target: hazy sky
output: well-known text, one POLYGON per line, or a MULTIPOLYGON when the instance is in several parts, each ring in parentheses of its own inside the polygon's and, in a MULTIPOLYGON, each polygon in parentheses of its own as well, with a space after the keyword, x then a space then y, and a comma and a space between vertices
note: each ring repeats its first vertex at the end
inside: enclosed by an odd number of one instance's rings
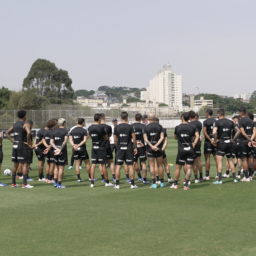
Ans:
POLYGON ((23 80, 26 76, 33 62, 40 57, 55 63, 57 67, 67 70, 73 81, 73 89, 95 89, 101 85, 139 87, 145 87, 149 86, 149 81, 164 64, 169 62, 172 66, 172 71, 183 76, 183 92, 190 93, 197 93, 196 87, 200 87, 200 92, 214 93, 228 95, 241 92, 251 92, 256 90, 255 73, 256 49, 256 0, 153 0, 131 0, 127 1, 119 0, 90 1, 68 0, 49 0, 39 1, 18 0, 14 1, 0 1, 0 85, 16 90, 21 90, 23 80))

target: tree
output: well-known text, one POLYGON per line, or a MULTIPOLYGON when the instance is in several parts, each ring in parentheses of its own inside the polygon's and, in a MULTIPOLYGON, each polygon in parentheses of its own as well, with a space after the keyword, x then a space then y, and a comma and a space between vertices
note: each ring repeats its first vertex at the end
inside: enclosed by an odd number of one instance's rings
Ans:
POLYGON ((190 106, 190 104, 185 101, 182 101, 183 106, 190 106))
MULTIPOLYGON (((33 92, 42 97, 49 98, 68 99, 72 102, 74 94, 74 91, 72 87, 72 80, 70 79, 67 71, 57 68, 54 63, 44 59, 37 59, 33 64, 27 76, 23 81, 23 90, 27 90, 31 89, 35 90, 33 92)), ((29 95, 31 96, 32 91, 29 95)))
POLYGON ((105 91, 109 89, 110 88, 112 88, 106 85, 102 85, 104 86, 100 86, 98 89, 98 91, 105 91))
POLYGON ((88 91, 86 90, 77 90, 76 92, 75 90, 75 95, 76 97, 81 96, 87 97, 94 94, 96 92, 93 90, 88 91))
POLYGON ((164 103, 161 103, 157 106, 162 107, 168 106, 168 105, 164 103))
POLYGON ((10 99, 7 105, 7 109, 14 110, 18 109, 19 102, 21 98, 22 98, 25 93, 24 91, 20 91, 18 92, 12 91, 10 97, 10 99))
POLYGON ((8 101, 9 103, 11 93, 12 93, 8 88, 2 87, 0 90, 0 109, 4 109, 7 107, 8 101))
POLYGON ((37 109, 41 109, 42 102, 41 100, 41 96, 38 96, 35 90, 36 89, 30 89, 26 91, 25 91, 22 97, 20 98, 18 106, 18 109, 33 110, 37 109))
POLYGON ((250 99, 250 103, 252 101, 256 101, 256 91, 254 91, 251 96, 250 99))

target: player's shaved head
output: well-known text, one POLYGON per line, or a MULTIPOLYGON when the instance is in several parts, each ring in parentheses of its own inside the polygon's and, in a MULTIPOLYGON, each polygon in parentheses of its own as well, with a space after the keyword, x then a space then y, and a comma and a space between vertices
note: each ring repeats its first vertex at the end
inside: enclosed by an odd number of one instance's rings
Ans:
POLYGON ((148 120, 151 121, 155 121, 155 114, 154 113, 150 113, 148 116, 148 120))

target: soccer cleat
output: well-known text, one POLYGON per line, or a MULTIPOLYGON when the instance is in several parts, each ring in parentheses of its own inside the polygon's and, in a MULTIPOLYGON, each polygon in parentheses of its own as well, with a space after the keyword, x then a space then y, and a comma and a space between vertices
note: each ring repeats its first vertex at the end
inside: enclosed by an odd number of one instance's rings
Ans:
POLYGON ((169 187, 172 189, 178 189, 178 185, 172 184, 173 185, 169 187))
POLYGON ((175 182, 174 181, 172 178, 168 178, 168 182, 171 183, 175 182))
POLYGON ((80 179, 79 178, 77 182, 80 183, 83 181, 80 179))
POLYGON ((35 187, 28 184, 26 185, 22 185, 22 188, 33 188, 35 187))
POLYGON ((55 189, 56 187, 57 189, 58 184, 56 181, 54 184, 55 189))
POLYGON ((19 176, 19 179, 23 179, 23 176, 19 176))
POLYGON ((81 170, 82 168, 80 165, 79 169, 81 170))
POLYGON ((143 179, 142 177, 140 178, 138 178, 138 180, 139 182, 144 180, 143 179))
POLYGON ((212 184, 219 185, 217 184, 222 185, 222 181, 215 181, 217 182, 212 182, 214 183, 212 184))
POLYGON ((195 180, 196 185, 198 183, 200 183, 200 180, 196 179, 195 180))
POLYGON ((115 182, 116 182, 116 179, 113 178, 112 181, 115 182))
POLYGON ((210 180, 210 176, 205 176, 204 175, 203 180, 210 180))
POLYGON ((251 176, 249 178, 251 182, 253 180, 253 176, 251 176))
POLYGON ((6 186, 8 185, 0 182, 0 187, 6 186))
POLYGON ((105 183, 105 187, 113 187, 114 185, 115 184, 109 183, 105 183))
POLYGON ((131 185, 131 189, 135 189, 140 188, 138 186, 134 184, 135 185, 131 185))
POLYGON ((19 176, 17 174, 16 177, 17 178, 19 179, 19 176))
POLYGON ((181 180, 184 182, 187 180, 185 179, 181 180))
POLYGON ((46 183, 55 183, 55 181, 53 180, 46 180, 46 183))
POLYGON ((237 179, 234 179, 233 181, 234 183, 238 183, 237 179))
POLYGON ((168 186, 164 183, 161 183, 160 186, 161 188, 166 187, 168 186))
POLYGON ((96 186, 93 184, 91 184, 90 187, 93 188, 96 186))
MULTIPOLYGON (((188 185, 191 185, 191 181, 190 182, 189 180, 188 185)), ((186 183, 187 182, 183 182, 184 186, 186 183)), ((195 181, 195 183, 196 183, 196 182, 195 181)), ((198 182, 197 181, 197 183, 198 183, 198 182)))
POLYGON ((131 184, 131 182, 129 178, 127 178, 126 181, 127 183, 131 184))
POLYGON ((150 187, 150 189, 157 189, 157 185, 156 184, 152 184, 150 187))
POLYGON ((34 181, 34 179, 33 179, 28 176, 27 179, 27 181, 34 181))
POLYGON ((146 180, 147 181, 143 181, 143 184, 150 184, 150 181, 146 180))
POLYGON ((222 177, 225 178, 229 178, 230 177, 229 174, 223 174, 222 177))
POLYGON ((68 170, 73 169, 73 166, 70 166, 69 168, 68 166, 68 170))
POLYGON ((57 187, 58 189, 62 188, 66 188, 67 187, 61 184, 59 186, 59 183, 57 187))
POLYGON ((241 179, 241 176, 239 175, 236 176, 237 179, 241 179))
POLYGON ((191 188, 184 186, 183 190, 189 190, 191 188))
POLYGON ((19 185, 17 184, 13 184, 11 185, 12 189, 14 187, 19 187, 19 185))
POLYGON ((250 179, 245 177, 240 181, 245 182, 250 182, 250 179))
POLYGON ((40 179, 39 177, 38 181, 42 182, 46 182, 46 179, 44 178, 40 179))
POLYGON ((116 185, 112 188, 117 189, 121 188, 118 186, 120 185, 116 185))
MULTIPOLYGON (((94 181, 97 181, 99 179, 94 178, 94 181)), ((90 181, 91 181, 90 177, 89 180, 90 181)))
POLYGON ((160 179, 159 181, 156 181, 156 184, 161 184, 161 183, 160 179))
POLYGON ((104 178, 101 182, 104 183, 106 182, 104 178))

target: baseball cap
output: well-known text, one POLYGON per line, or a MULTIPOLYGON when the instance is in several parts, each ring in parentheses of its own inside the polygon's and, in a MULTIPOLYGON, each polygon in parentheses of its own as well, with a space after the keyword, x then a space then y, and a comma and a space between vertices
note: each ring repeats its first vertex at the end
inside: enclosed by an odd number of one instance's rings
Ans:
POLYGON ((149 117, 147 115, 143 115, 142 118, 142 120, 147 119, 149 117))
POLYGON ((118 120, 115 118, 111 121, 114 122, 118 120))
POLYGON ((65 122, 67 121, 63 118, 59 118, 61 119, 58 119, 58 125, 61 126, 65 123, 63 122, 65 122))

